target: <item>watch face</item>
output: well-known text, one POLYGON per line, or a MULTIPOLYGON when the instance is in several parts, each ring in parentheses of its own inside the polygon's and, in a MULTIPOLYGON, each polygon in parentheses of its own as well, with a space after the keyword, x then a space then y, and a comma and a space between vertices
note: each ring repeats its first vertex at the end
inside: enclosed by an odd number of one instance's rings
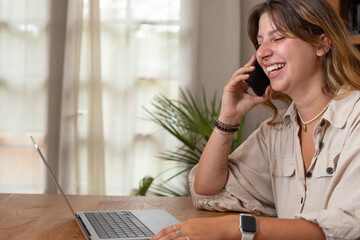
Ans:
POLYGON ((256 221, 255 217, 251 216, 247 216, 245 215, 241 216, 241 226, 243 231, 245 232, 256 233, 256 221))

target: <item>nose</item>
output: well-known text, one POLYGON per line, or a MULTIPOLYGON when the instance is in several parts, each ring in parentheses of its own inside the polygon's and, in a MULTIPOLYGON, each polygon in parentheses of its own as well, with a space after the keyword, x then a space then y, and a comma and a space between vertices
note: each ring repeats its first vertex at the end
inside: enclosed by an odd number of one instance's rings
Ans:
POLYGON ((260 59, 264 62, 265 62, 272 56, 273 52, 273 51, 270 44, 265 41, 259 46, 259 47, 256 52, 256 56, 259 61, 260 59))

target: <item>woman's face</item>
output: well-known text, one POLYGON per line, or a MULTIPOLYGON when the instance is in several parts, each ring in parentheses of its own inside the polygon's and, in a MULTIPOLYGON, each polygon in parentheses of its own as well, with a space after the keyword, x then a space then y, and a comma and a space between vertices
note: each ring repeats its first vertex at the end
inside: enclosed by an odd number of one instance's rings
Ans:
POLYGON ((321 65, 320 58, 317 53, 319 48, 313 46, 306 42, 296 37, 286 37, 278 31, 266 13, 261 16, 259 23, 259 27, 257 39, 259 44, 256 54, 259 63, 267 74, 271 82, 272 89, 282 92, 293 98, 304 93, 304 91, 308 91, 318 84, 321 88, 324 77, 321 65))

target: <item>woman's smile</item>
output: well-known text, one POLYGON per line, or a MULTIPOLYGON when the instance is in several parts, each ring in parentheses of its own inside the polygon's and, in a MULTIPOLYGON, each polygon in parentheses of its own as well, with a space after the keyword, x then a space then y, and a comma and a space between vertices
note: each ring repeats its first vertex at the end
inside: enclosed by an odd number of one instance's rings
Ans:
POLYGON ((267 67, 266 66, 266 70, 268 74, 268 76, 270 80, 275 78, 279 76, 283 70, 283 69, 285 66, 285 64, 283 63, 279 63, 277 64, 273 64, 267 67))

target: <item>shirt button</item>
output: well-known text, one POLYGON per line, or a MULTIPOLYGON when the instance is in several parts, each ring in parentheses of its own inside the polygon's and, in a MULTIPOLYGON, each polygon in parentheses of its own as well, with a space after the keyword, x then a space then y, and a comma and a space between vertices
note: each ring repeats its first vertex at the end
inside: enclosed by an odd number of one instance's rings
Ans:
POLYGON ((326 123, 324 119, 323 119, 320 124, 320 125, 322 128, 325 124, 326 123))
POLYGON ((332 167, 328 167, 326 170, 327 173, 329 174, 333 174, 334 171, 332 167))
POLYGON ((307 177, 305 178, 311 178, 312 176, 312 172, 308 171, 310 172, 307 172, 305 176, 307 177))
POLYGON ((323 142, 319 142, 319 148, 321 149, 323 146, 323 142))

